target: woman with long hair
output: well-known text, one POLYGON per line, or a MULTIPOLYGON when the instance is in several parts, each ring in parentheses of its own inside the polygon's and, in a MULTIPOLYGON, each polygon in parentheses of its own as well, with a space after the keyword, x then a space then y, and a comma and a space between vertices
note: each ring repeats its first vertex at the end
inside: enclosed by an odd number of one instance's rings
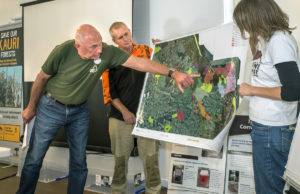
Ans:
POLYGON ((233 16, 235 23, 240 30, 243 38, 248 38, 253 56, 251 84, 243 83, 240 85, 239 92, 240 96, 250 96, 249 113, 250 122, 252 126, 251 138, 252 138, 254 176, 256 192, 258 194, 269 194, 282 193, 285 183, 282 178, 287 160, 290 146, 292 140, 297 119, 297 107, 300 96, 300 60, 296 41, 292 35, 293 28, 289 27, 289 18, 281 9, 274 0, 241 0, 235 8, 233 16))

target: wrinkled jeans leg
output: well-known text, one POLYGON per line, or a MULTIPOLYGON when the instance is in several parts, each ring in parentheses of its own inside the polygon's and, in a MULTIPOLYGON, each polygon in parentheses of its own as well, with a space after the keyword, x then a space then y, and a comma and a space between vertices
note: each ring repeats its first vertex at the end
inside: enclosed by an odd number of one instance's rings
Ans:
POLYGON ((282 178, 287 160, 291 142, 294 134, 294 130, 290 130, 290 126, 268 126, 264 125, 251 121, 252 129, 251 135, 253 148, 253 163, 256 194, 271 194, 282 193, 285 181, 282 178))
POLYGON ((87 169, 86 156, 86 146, 88 137, 89 121, 89 112, 88 103, 83 104, 78 107, 67 108, 67 115, 65 128, 67 140, 69 145, 70 158, 69 163, 69 175, 68 190, 68 194, 81 194, 83 193, 88 171, 87 169))
POLYGON ((39 103, 35 121, 31 136, 29 147, 22 170, 19 189, 17 192, 19 194, 33 194, 35 190, 43 160, 51 142, 55 137, 57 133, 59 128, 63 125, 64 121, 64 109, 60 108, 55 102, 54 100, 50 99, 43 95, 41 98, 39 103))

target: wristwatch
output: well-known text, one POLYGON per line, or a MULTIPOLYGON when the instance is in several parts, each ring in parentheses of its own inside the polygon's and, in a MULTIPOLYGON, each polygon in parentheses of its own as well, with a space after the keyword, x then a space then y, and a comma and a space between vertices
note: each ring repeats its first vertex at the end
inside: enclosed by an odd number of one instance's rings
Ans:
POLYGON ((172 74, 177 70, 174 68, 170 68, 168 73, 168 77, 170 77, 171 79, 172 74))

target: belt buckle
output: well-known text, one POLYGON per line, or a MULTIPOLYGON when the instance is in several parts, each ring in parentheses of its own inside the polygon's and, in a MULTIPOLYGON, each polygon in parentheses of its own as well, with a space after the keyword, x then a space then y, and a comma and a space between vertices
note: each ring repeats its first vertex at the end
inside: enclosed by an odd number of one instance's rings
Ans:
POLYGON ((50 93, 46 91, 45 90, 45 95, 53 100, 59 104, 63 105, 67 107, 69 106, 66 104, 64 104, 60 102, 54 98, 52 97, 51 93, 50 93))
POLYGON ((56 103, 57 101, 57 103, 62 105, 66 107, 76 107, 82 105, 80 104, 65 104, 59 101, 52 97, 51 93, 50 93, 46 91, 45 90, 45 95, 53 100, 55 100, 56 103))
POLYGON ((43 93, 48 97, 55 100, 52 96, 51 93, 50 93, 46 91, 43 93))

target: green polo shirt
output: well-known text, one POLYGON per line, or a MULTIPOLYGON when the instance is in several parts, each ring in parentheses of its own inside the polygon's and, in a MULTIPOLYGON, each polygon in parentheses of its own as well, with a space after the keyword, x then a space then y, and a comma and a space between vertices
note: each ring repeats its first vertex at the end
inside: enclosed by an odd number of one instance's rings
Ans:
POLYGON ((42 69, 45 73, 52 76, 48 81, 45 90, 50 93, 57 100, 63 103, 68 104, 78 104, 82 103, 87 100, 92 91, 99 79, 103 72, 108 68, 112 68, 121 65, 126 62, 130 55, 124 51, 120 49, 110 45, 103 43, 102 52, 100 56, 101 61, 98 65, 91 59, 82 59, 78 54, 77 50, 74 45, 76 41, 72 40, 69 40, 55 47, 48 57, 44 64, 43 63, 42 69))

